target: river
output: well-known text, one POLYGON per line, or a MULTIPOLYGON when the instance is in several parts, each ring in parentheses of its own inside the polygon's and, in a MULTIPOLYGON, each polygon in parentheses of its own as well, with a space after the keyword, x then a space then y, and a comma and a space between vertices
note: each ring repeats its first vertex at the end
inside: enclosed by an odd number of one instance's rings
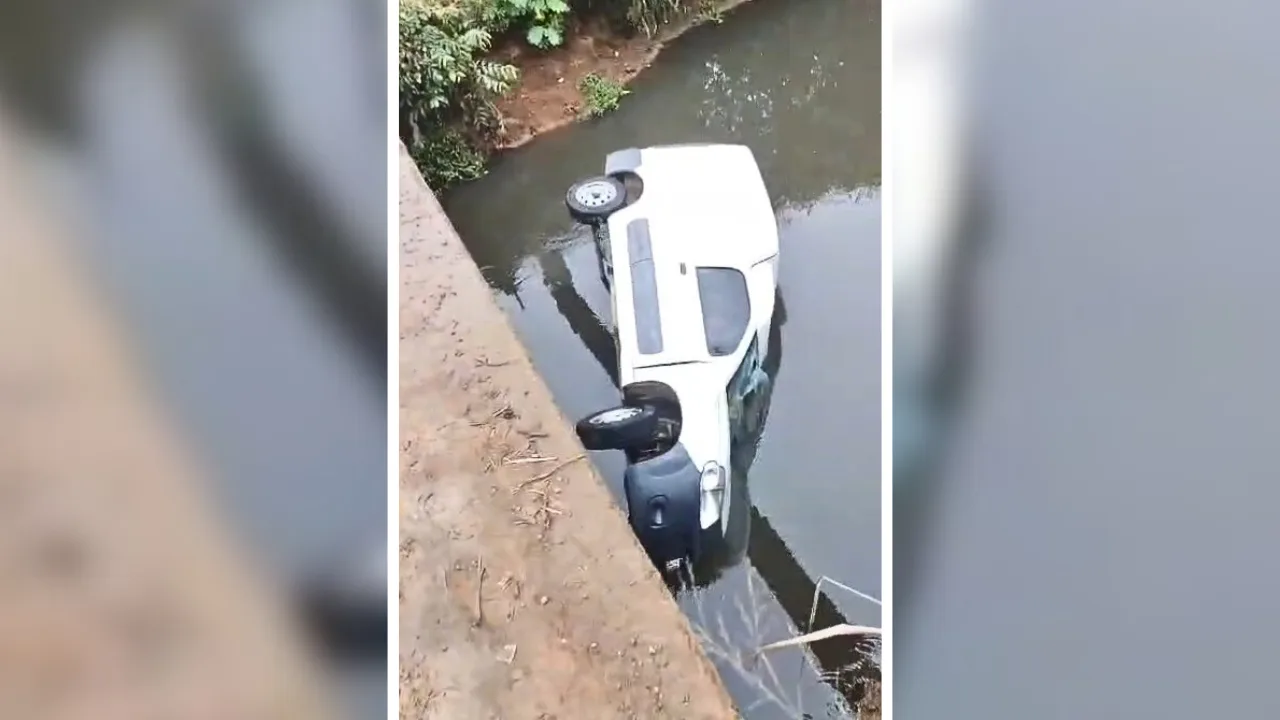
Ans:
MULTIPOLYGON (((783 682, 763 681, 764 671, 734 662, 739 652, 788 635, 807 624, 816 581, 825 576, 877 598, 880 593, 880 107, 880 9, 868 0, 811 0, 803 4, 759 0, 681 37, 635 82, 617 112, 555 132, 496 159, 488 176, 445 194, 446 209, 567 416, 573 419, 616 401, 608 296, 599 280, 589 236, 570 222, 563 205, 563 191, 577 178, 599 173, 606 153, 624 147, 696 141, 744 143, 754 150, 774 200, 781 241, 782 356, 768 421, 746 484, 751 507, 747 561, 725 569, 708 588, 680 595, 681 604, 705 634, 731 693, 751 718, 790 717, 801 703, 808 712, 830 703, 829 690, 785 665, 803 663, 799 653, 776 660, 783 682)), ((826 584, 815 627, 844 622, 879 625, 878 604, 826 584)), ((815 646, 820 667, 828 671, 851 661, 854 653, 825 644, 815 646)), ((594 457, 614 490, 620 493, 622 458, 599 454, 594 457)))

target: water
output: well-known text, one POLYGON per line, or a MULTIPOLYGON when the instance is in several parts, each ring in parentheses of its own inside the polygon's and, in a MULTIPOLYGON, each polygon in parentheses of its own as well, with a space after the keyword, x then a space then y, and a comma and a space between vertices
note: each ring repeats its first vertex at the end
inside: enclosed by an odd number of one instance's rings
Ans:
MULTIPOLYGON (((553 133, 498 159, 487 177, 446 194, 445 206, 567 416, 577 417, 616 402, 608 296, 600 281, 588 236, 568 220, 562 193, 573 180, 600 172, 605 153, 623 147, 694 141, 742 142, 754 150, 774 200, 781 238, 782 358, 768 421, 747 485, 751 505, 747 562, 725 569, 708 590, 683 596, 682 605, 727 654, 789 636, 786 619, 803 628, 807 622, 816 580, 825 575, 877 597, 880 592, 880 125, 880 18, 878 4, 864 0, 811 0, 803 4, 758 0, 727 16, 722 24, 703 26, 680 39, 638 80, 616 113, 553 133)), ((789 692, 752 713, 752 717, 784 716, 779 707, 803 702, 810 711, 827 700, 824 689, 787 676, 766 692, 746 674, 720 659, 727 683, 741 705, 789 692)), ((816 627, 842 622, 879 625, 877 605, 828 587, 816 627)), ((620 493, 621 458, 596 455, 601 471, 620 493)), ((852 659, 825 644, 817 646, 823 667, 835 667, 852 659)))

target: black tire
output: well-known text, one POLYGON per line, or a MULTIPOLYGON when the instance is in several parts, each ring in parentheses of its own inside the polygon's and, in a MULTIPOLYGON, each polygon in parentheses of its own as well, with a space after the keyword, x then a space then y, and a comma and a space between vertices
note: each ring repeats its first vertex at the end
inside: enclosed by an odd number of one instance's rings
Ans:
POLYGON ((567 190, 565 202, 571 217, 577 222, 589 225, 602 223, 607 217, 627 204, 627 191, 625 185, 615 178, 607 176, 599 176, 576 182, 567 190))
POLYGON ((653 407, 660 418, 671 421, 678 425, 682 422, 682 411, 678 397, 673 389, 667 384, 655 381, 641 381, 626 385, 622 389, 625 404, 629 405, 653 407))
POLYGON ((575 428, 580 440, 588 450, 622 450, 649 445, 654 441, 658 426, 658 416, 653 407, 625 405, 597 412, 578 421, 575 428))

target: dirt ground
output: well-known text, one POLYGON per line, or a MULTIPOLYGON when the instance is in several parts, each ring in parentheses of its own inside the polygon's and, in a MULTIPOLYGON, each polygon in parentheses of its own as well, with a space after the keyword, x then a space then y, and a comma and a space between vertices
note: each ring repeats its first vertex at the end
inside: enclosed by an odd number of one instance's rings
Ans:
POLYGON ((636 542, 611 495, 597 475, 481 277, 402 146, 401 150, 400 387, 400 717, 474 720, 653 718, 719 719, 735 717, 732 704, 684 618, 636 542))
POLYGON ((497 105, 506 127, 497 149, 507 149, 519 146, 546 132, 562 127, 579 119, 584 108, 582 95, 578 88, 579 81, 590 72, 625 85, 651 64, 666 44, 693 27, 715 19, 748 0, 720 0, 712 3, 706 11, 692 14, 664 28, 652 39, 639 32, 631 38, 621 38, 600 22, 574 26, 567 32, 565 45, 548 52, 538 51, 520 43, 498 48, 493 59, 517 65, 521 74, 518 86, 497 105))

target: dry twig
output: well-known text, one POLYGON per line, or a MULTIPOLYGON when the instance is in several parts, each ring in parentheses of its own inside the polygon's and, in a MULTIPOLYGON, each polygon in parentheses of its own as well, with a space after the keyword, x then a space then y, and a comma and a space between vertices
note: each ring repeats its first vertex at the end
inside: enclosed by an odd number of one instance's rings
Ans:
POLYGON ((472 626, 477 628, 481 626, 483 622, 482 591, 483 587, 483 583, 487 570, 482 557, 478 562, 479 567, 478 572, 476 591, 476 618, 472 626))
POLYGON ((549 471, 543 473, 528 479, 521 481, 512 491, 513 495, 533 484, 539 482, 548 480, 569 465, 577 461, 584 459, 586 456, 581 454, 559 463, 549 471))

